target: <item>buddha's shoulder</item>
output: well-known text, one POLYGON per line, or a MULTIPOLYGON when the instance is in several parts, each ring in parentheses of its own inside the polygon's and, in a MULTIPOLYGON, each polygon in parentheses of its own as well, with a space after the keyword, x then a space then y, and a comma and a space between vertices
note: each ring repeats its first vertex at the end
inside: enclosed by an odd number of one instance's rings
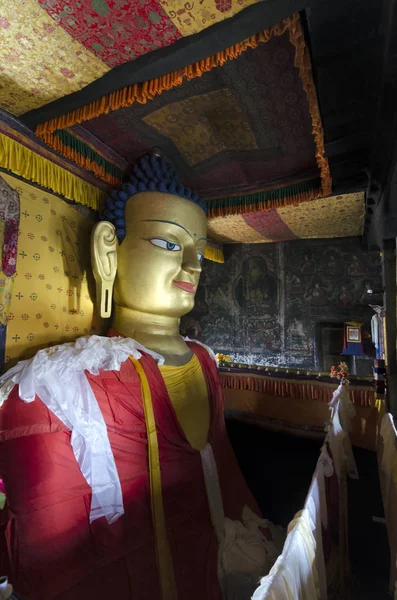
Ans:
POLYGON ((19 396, 27 402, 33 400, 36 394, 40 396, 40 390, 44 388, 53 392, 71 384, 72 381, 80 380, 85 373, 96 375, 103 371, 119 371, 122 364, 126 362, 130 356, 137 359, 141 358, 143 352, 150 354, 159 362, 163 360, 161 356, 145 348, 136 341, 130 338, 120 337, 109 337, 93 335, 79 338, 75 341, 53 346, 39 350, 32 358, 20 361, 0 377, 0 406, 9 396, 15 386, 19 385, 19 396))
POLYGON ((203 342, 196 340, 192 340, 185 336, 184 341, 187 342, 191 347, 195 347, 196 351, 203 352, 205 355, 209 355, 209 356, 215 363, 217 366, 218 362, 216 356, 213 350, 203 342))
MULTIPOLYGON (((0 377, 0 406, 11 396, 11 392, 15 395, 15 388, 19 385, 17 396, 26 402, 32 402, 36 396, 42 397, 42 393, 47 391, 51 396, 62 396, 66 388, 85 386, 85 373, 96 376, 103 372, 120 371, 122 365, 127 362, 130 357, 140 359, 143 353, 151 355, 160 366, 164 361, 162 356, 146 348, 133 339, 124 337, 110 337, 93 335, 79 338, 75 341, 53 346, 39 350, 33 357, 27 360, 22 360, 0 377)), ((194 344, 198 344, 216 360, 215 356, 210 349, 196 341, 194 344)))

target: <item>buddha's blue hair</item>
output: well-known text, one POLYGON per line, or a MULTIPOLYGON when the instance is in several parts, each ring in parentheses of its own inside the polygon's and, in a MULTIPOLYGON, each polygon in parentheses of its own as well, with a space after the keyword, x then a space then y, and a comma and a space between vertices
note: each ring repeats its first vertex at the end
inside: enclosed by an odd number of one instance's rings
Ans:
POLYGON ((122 242, 126 234, 125 207, 128 200, 133 196, 142 192, 154 191, 166 193, 179 196, 195 203, 206 213, 207 209, 204 201, 200 200, 197 194, 190 189, 182 185, 175 171, 164 156, 153 155, 142 157, 134 166, 129 180, 122 185, 118 190, 113 190, 106 200, 104 208, 100 215, 100 220, 106 220, 111 222, 116 228, 116 234, 120 244, 122 242))

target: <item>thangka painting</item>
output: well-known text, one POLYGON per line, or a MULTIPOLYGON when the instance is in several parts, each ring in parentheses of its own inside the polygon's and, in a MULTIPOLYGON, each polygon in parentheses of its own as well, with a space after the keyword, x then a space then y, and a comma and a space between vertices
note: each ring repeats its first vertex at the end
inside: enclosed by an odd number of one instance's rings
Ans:
POLYGON ((242 350, 247 347, 253 352, 265 349, 271 352, 278 352, 282 346, 280 322, 280 284, 277 269, 278 260, 275 246, 262 249, 245 246, 244 247, 232 249, 227 258, 227 268, 213 268, 212 264, 205 265, 194 310, 183 321, 183 328, 196 329, 196 333, 210 345, 221 351, 232 348, 242 350))

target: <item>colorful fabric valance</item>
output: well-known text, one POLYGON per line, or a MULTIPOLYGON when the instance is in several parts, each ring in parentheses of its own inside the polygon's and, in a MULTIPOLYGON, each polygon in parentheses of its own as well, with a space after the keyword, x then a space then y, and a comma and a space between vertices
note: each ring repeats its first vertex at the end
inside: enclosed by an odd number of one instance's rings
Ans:
MULTIPOLYGON (((330 402, 333 394, 338 385, 329 381, 320 381, 314 377, 311 379, 297 378, 275 373, 271 375, 260 374, 252 372, 248 373, 229 372, 221 367, 220 372, 221 383, 224 388, 259 392, 270 395, 314 401, 326 402, 330 402)), ((372 381, 362 381, 358 380, 349 386, 348 391, 350 398, 355 405, 366 407, 370 407, 375 405, 375 389, 372 381)))
POLYGON ((109 188, 107 184, 90 173, 49 149, 35 136, 17 121, 0 110, 0 168, 19 176, 26 180, 49 190, 68 199, 96 210, 100 208, 109 188))
POLYGON ((205 258, 214 262, 224 263, 224 255, 222 245, 212 241, 213 240, 208 240, 207 245, 205 251, 205 258))
POLYGON ((286 206, 330 194, 331 182, 329 167, 324 152, 324 137, 309 56, 298 13, 279 23, 211 56, 156 78, 127 86, 68 113, 57 116, 37 126, 36 134, 58 152, 114 186, 122 181, 123 173, 115 156, 123 157, 131 164, 145 152, 157 145, 170 158, 184 183, 199 193, 208 203, 210 214, 225 214, 243 211, 246 205, 253 209, 286 206), (113 152, 113 160, 106 148, 113 152))
POLYGON ((362 235, 364 223, 365 210, 364 193, 355 193, 304 201, 300 203, 292 197, 290 205, 263 210, 260 204, 247 206, 243 203, 237 208, 228 207, 228 203, 221 204, 221 210, 225 211, 224 216, 213 216, 215 211, 210 210, 209 225, 209 235, 215 240, 222 243, 264 243, 300 239, 349 237, 362 235))
POLYGON ((87 87, 91 83, 105 75, 114 67, 119 67, 178 41, 183 43, 183 38, 202 31, 240 13, 246 7, 257 4, 260 0, 206 0, 195 3, 181 3, 177 0, 148 0, 144 2, 117 2, 106 0, 64 0, 60 2, 52 0, 24 0, 23 3, 7 2, 2 3, 0 22, 3 43, 0 52, 2 75, 7 83, 0 89, 0 106, 17 115, 51 102, 87 87))

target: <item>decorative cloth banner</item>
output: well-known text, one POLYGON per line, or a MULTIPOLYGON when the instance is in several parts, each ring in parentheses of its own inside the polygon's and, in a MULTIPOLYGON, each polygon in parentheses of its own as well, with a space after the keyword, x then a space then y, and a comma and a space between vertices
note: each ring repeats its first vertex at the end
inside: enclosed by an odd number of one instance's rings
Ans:
POLYGON ((280 188, 265 190, 254 194, 211 199, 208 203, 208 213, 210 217, 241 214, 244 219, 251 217, 250 213, 258 211, 259 215, 254 217, 255 220, 259 220, 261 211, 273 210, 274 211, 279 207, 300 205, 300 203, 311 200, 318 197, 321 193, 321 181, 311 180, 280 188))
POLYGON ((246 7, 254 4, 260 0, 203 0, 199 3, 183 4, 177 0, 151 0, 138 4, 133 2, 121 3, 104 1, 100 3, 89 0, 80 0, 77 9, 74 0, 55 2, 51 0, 39 0, 40 4, 51 16, 73 38, 81 43, 88 51, 93 53, 109 66, 113 67, 136 58, 148 52, 171 44, 179 38, 197 33, 210 26, 236 15, 246 7))
POLYGON ((149 0, 144 3, 82 0, 64 0, 60 2, 49 0, 24 0, 23 3, 2 2, 0 22, 3 43, 0 52, 0 60, 6 84, 0 89, 0 106, 17 115, 38 107, 79 90, 109 72, 110 68, 133 60, 154 50, 168 46, 180 38, 193 34, 235 15, 248 6, 256 3, 260 0, 207 0, 182 6, 177 0, 149 0))
POLYGON ((2 228, 2 271, 6 277, 10 277, 16 273, 16 261, 17 251, 18 233, 20 214, 19 198, 18 193, 7 184, 4 179, 0 177, 0 219, 3 225, 2 228))
POLYGON ((24 3, 2 2, 0 21, 2 40, 0 51, 3 84, 0 91, 0 106, 14 115, 18 115, 82 88, 108 71, 109 67, 93 54, 92 49, 88 50, 62 29, 46 11, 41 8, 37 0, 24 0, 24 3))
POLYGON ((224 263, 224 255, 222 245, 212 241, 213 240, 208 240, 207 245, 205 249, 205 255, 204 255, 206 259, 211 261, 220 263, 224 263))
POLYGON ((299 16, 295 14, 279 23, 209 57, 158 78, 125 87, 70 112, 53 118, 37 126, 36 134, 57 151, 113 185, 123 177, 103 154, 98 139, 110 149, 132 162, 155 145, 160 146, 165 154, 172 156, 173 163, 184 182, 206 199, 224 198, 214 209, 216 214, 224 214, 229 206, 242 210, 244 206, 284 206, 331 194, 331 180, 328 162, 324 154, 324 138, 316 91, 312 76, 310 60, 299 16), (243 195, 262 194, 262 200, 250 199, 242 202, 243 195))
POLYGON ((383 306, 375 305, 369 305, 375 312, 371 320, 371 334, 372 340, 375 346, 376 354, 376 358, 381 360, 385 359, 384 329, 385 314, 385 310, 383 306))
POLYGON ((54 143, 50 144, 51 147, 87 170, 110 185, 118 187, 124 178, 124 171, 116 164, 105 157, 106 150, 103 150, 103 146, 98 144, 103 152, 100 153, 91 145, 83 141, 77 136, 72 135, 69 130, 59 130, 54 133, 54 143), (67 153, 61 150, 66 147, 68 148, 67 153))
MULTIPOLYGON (((17 270, 14 280, 9 307, 6 348, 6 362, 19 360, 33 355, 39 348, 74 340, 83 334, 102 333, 102 320, 96 316, 93 302, 95 290, 89 262, 90 233, 93 222, 74 207, 54 196, 4 173, 3 179, 19 194, 21 215, 18 243, 17 270)), ((3 278, 0 282, 0 296, 5 294, 6 282, 3 278)))
POLYGON ((350 237, 362 235, 365 215, 364 193, 353 193, 303 202, 296 206, 295 204, 262 210, 260 204, 251 206, 257 212, 245 212, 241 214, 236 214, 224 204, 225 212, 226 216, 211 216, 213 212, 210 207, 210 216, 208 222, 208 231, 211 238, 221 243, 267 243, 297 239, 350 237), (228 209, 234 214, 226 214, 228 209))
POLYGON ((353 322, 346 322, 344 325, 344 341, 343 354, 347 355, 366 356, 363 349, 362 336, 362 327, 363 323, 357 322, 351 321, 353 322))
MULTIPOLYGON (((337 385, 333 383, 329 382, 320 381, 316 378, 309 380, 305 378, 299 380, 281 375, 276 373, 271 376, 252 372, 248 374, 235 372, 231 373, 221 368, 220 373, 221 384, 225 388, 240 390, 254 391, 270 395, 314 401, 326 402, 330 402, 337 385)), ((368 382, 368 385, 363 385, 358 382, 350 385, 347 391, 351 400, 355 405, 363 407, 371 407, 375 405, 375 389, 372 382, 368 382)))
MULTIPOLYGON (((35 132, 51 145, 55 142, 48 136, 58 130, 67 128, 79 123, 98 117, 103 114, 131 105, 136 102, 145 103, 152 100, 155 96, 182 84, 184 79, 188 80, 199 77, 217 67, 223 66, 225 63, 238 57, 250 48, 256 48, 259 44, 268 42, 272 37, 281 35, 291 26, 299 20, 299 14, 287 19, 281 23, 273 26, 225 50, 182 69, 166 74, 162 77, 124 88, 91 103, 68 114, 57 117, 38 126, 35 132)), ((299 33, 292 31, 291 35, 296 44, 302 33, 299 28, 299 33)), ((303 50, 301 39, 300 45, 303 50)))
POLYGON ((100 209, 109 188, 105 183, 61 156, 50 150, 30 132, 16 121, 0 111, 0 167, 20 176, 25 180, 30 181, 61 195, 68 199, 96 210, 100 209))
POLYGON ((2 268, 0 271, 0 371, 3 369, 5 357, 6 327, 16 270, 16 263, 18 243, 18 234, 20 215, 20 205, 18 192, 13 189, 1 176, 0 178, 0 245, 2 248, 2 268))

